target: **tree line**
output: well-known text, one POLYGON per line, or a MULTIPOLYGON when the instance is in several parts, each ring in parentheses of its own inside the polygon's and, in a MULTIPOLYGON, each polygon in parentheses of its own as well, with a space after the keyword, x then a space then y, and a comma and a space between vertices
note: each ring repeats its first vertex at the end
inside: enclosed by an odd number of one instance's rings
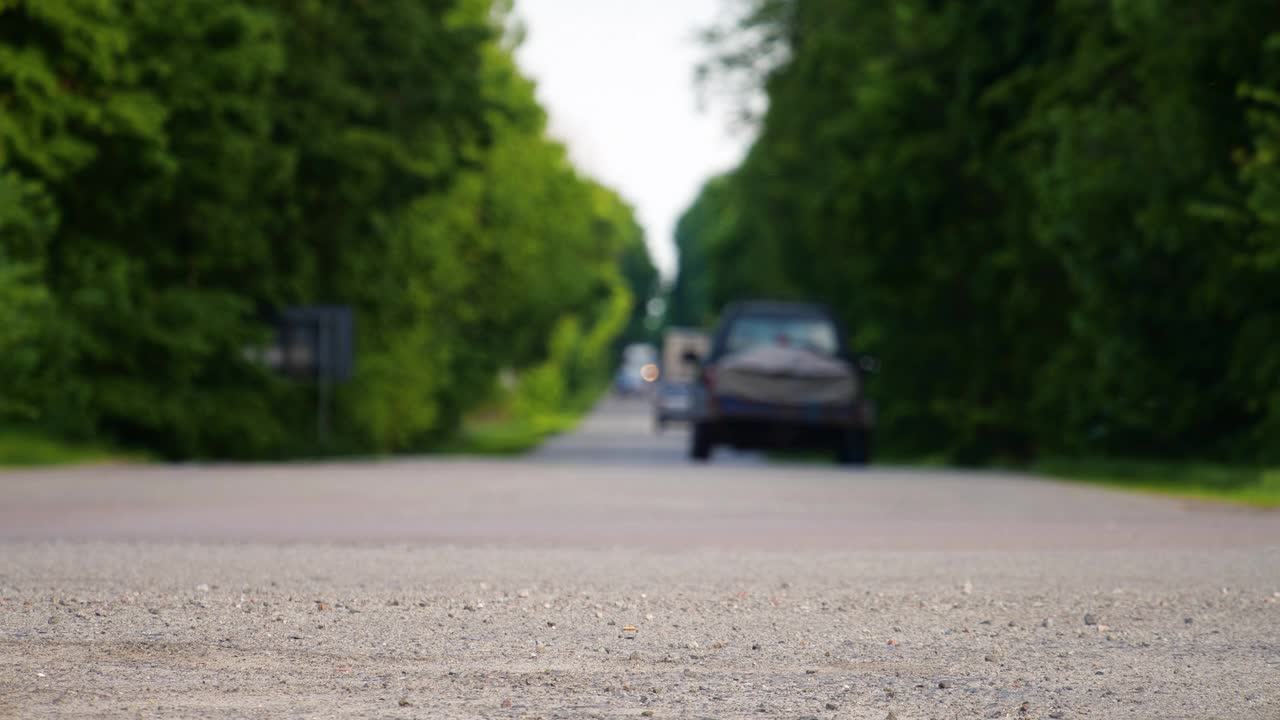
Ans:
POLYGON ((515 405, 528 411, 554 409, 603 382, 614 347, 656 280, 634 212, 617 194, 575 171, 563 147, 547 138, 545 113, 512 57, 518 31, 503 0, 182 0, 0 0, 0 422, 33 426, 66 438, 103 440, 172 457, 264 457, 312 450, 314 389, 274 375, 246 352, 268 341, 270 318, 284 306, 318 303, 348 304, 356 310, 357 346, 355 377, 337 389, 332 444, 350 452, 426 449, 455 430, 465 412, 495 396, 504 369, 521 375, 515 405))
POLYGON ((671 293, 672 322, 706 324, 725 301, 750 295, 828 301, 850 323, 857 347, 881 358, 883 371, 872 383, 881 408, 881 441, 902 453, 941 453, 960 461, 1022 460, 1049 454, 1211 458, 1250 463, 1280 459, 1280 5, 1267 0, 1056 0, 1030 3, 996 0, 746 0, 738 18, 710 31, 709 82, 733 90, 759 135, 740 167, 708 182, 677 228, 680 274, 671 293), (767 110, 754 112, 756 96, 768 98, 767 110))

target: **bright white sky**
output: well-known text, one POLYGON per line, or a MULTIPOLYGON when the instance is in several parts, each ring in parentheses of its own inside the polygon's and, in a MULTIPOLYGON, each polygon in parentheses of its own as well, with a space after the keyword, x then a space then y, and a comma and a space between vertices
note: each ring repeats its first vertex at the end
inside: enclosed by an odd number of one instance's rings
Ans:
POLYGON ((523 69, 538 82, 538 97, 551 116, 551 134, 566 144, 578 168, 621 193, 636 208, 656 264, 668 279, 674 274, 675 262, 672 239, 675 223, 708 177, 733 167, 741 158, 750 139, 740 132, 731 132, 723 104, 700 113, 693 81, 694 69, 705 53, 696 40, 697 31, 713 23, 725 7, 724 0, 517 0, 516 13, 526 24, 528 37, 516 55, 523 69))

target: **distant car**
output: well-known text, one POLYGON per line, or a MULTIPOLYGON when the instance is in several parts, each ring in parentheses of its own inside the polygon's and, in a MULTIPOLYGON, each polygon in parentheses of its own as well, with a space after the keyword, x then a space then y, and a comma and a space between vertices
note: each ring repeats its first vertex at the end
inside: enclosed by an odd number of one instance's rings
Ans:
POLYGON ((751 302, 729 305, 713 335, 707 356, 687 358, 701 365, 691 393, 690 457, 701 462, 709 459, 716 444, 744 448, 829 448, 841 464, 866 464, 869 460, 873 410, 865 395, 864 381, 867 370, 875 365, 873 359, 855 356, 837 319, 827 307, 808 304, 765 302, 751 302))
POLYGON ((614 389, 617 394, 625 396, 631 396, 640 394, 644 391, 646 383, 641 374, 642 367, 627 364, 618 369, 614 383, 614 389))

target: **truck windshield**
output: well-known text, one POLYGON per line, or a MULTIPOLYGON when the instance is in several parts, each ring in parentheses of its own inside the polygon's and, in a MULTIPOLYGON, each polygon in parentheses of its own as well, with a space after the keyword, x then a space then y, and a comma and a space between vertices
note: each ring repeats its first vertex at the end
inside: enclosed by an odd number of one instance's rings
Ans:
POLYGON ((726 351, 733 353, 763 345, 771 345, 803 349, 827 355, 835 355, 839 349, 835 329, 830 321, 819 317, 760 316, 756 317, 742 317, 734 321, 730 327, 726 343, 726 351))

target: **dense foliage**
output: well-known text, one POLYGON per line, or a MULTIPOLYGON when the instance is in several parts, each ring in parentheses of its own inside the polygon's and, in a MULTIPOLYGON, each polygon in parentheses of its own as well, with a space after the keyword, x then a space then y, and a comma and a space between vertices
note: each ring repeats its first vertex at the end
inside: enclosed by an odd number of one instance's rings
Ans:
POLYGON ((529 413, 597 385, 607 369, 609 344, 625 329, 635 303, 626 279, 653 272, 633 212, 617 195, 576 173, 562 148, 546 138, 544 113, 513 61, 507 7, 495 0, 384 0, 356 3, 297 0, 0 0, 0 420, 28 423, 59 434, 146 448, 171 456, 263 456, 308 450, 315 392, 308 384, 280 379, 250 360, 276 310, 289 304, 334 303, 354 305, 358 332, 356 377, 337 391, 332 442, 345 449, 391 451, 425 447, 455 428, 464 412, 491 397, 504 369, 530 379, 516 390, 529 413))
POLYGON ((704 322, 730 298, 757 295, 814 298, 832 303, 852 326, 857 346, 880 357, 884 371, 874 384, 882 409, 882 442, 905 452, 943 452, 959 460, 1019 459, 1049 453, 1216 457, 1248 462, 1280 458, 1280 5, 1270 0, 1056 0, 1045 2, 910 0, 748 0, 737 23, 713 31, 712 75, 767 95, 757 141, 739 168, 709 183, 677 229, 681 271, 671 299, 679 322, 704 322))

